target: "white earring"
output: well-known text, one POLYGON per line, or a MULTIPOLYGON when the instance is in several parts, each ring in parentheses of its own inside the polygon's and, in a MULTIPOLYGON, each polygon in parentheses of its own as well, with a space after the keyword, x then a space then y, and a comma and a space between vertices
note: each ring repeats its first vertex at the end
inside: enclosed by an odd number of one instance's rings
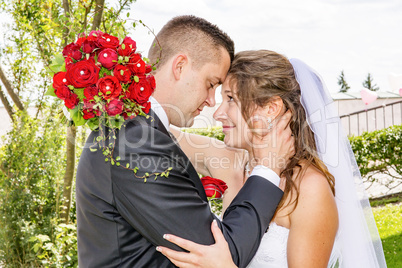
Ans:
POLYGON ((268 130, 271 130, 273 126, 272 121, 273 120, 269 117, 267 120, 268 124, 268 130))

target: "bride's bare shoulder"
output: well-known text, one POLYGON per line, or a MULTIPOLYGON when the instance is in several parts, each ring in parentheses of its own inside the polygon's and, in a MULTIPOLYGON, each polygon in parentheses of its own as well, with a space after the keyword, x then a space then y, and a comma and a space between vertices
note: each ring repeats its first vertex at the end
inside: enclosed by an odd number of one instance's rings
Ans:
POLYGON ((300 195, 306 195, 308 196, 312 194, 326 194, 330 193, 333 196, 329 180, 324 174, 324 173, 317 168, 311 164, 302 163, 301 168, 301 176, 297 179, 297 183, 299 187, 300 195))

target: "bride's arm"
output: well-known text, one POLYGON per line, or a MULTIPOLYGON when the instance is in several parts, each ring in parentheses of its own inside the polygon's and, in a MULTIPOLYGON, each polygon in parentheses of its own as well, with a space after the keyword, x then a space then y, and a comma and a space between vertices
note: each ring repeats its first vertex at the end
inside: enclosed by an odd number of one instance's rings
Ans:
POLYGON ((295 209, 290 215, 290 229, 287 250, 288 267, 302 267, 327 267, 333 246, 338 226, 338 215, 335 200, 326 178, 319 172, 310 167, 301 179, 300 188, 300 193, 297 205, 295 209))
POLYGON ((227 184, 228 188, 225 192, 223 199, 223 212, 228 207, 233 199, 241 188, 244 182, 244 166, 248 160, 247 153, 245 150, 229 148, 222 142, 216 139, 191 133, 182 132, 176 128, 171 126, 170 130, 175 136, 184 152, 188 157, 195 168, 196 168, 197 172, 205 176, 209 176, 223 180, 227 184))
POLYGON ((219 174, 221 176, 223 169, 226 177, 232 174, 237 174, 239 170, 243 170, 245 163, 245 158, 246 154, 244 150, 232 148, 228 148, 223 142, 217 139, 195 134, 180 131, 179 129, 173 126, 170 126, 170 131, 177 139, 182 149, 190 160, 193 165, 199 173, 204 175, 218 178, 219 174))

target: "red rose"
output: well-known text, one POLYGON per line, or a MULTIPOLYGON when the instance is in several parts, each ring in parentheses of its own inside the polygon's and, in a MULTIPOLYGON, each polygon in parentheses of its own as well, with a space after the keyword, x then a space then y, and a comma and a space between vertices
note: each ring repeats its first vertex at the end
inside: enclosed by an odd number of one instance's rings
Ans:
POLYGON ((90 60, 85 60, 79 61, 74 64, 71 65, 67 71, 66 76, 68 82, 76 88, 84 88, 91 85, 95 84, 98 80, 99 76, 99 71, 100 69, 96 66, 94 60, 92 59, 88 59, 90 60))
POLYGON ((112 48, 116 49, 118 46, 119 45, 119 41, 117 37, 105 33, 101 35, 98 35, 97 42, 100 48, 112 48))
POLYGON ((102 31, 91 31, 88 36, 87 39, 90 41, 97 41, 98 38, 104 34, 102 31))
POLYGON ((67 56, 65 59, 65 65, 67 71, 74 63, 74 62, 71 56, 67 56))
POLYGON ((65 100, 65 99, 70 97, 71 93, 71 90, 65 85, 64 85, 56 89, 55 87, 55 91, 54 91, 57 97, 61 99, 61 100, 65 100))
POLYGON ((135 100, 136 101, 141 105, 147 102, 150 96, 152 95, 153 91, 152 87, 144 76, 142 76, 139 81, 138 83, 134 82, 130 85, 128 89, 129 93, 128 92, 129 99, 135 100))
POLYGON ((95 41, 91 41, 87 39, 82 43, 82 51, 87 54, 90 54, 94 52, 94 51, 97 47, 97 45, 95 41))
POLYGON ((89 100, 84 99, 84 101, 83 110, 82 110, 84 114, 83 118, 87 120, 88 119, 92 118, 96 116, 100 116, 101 115, 101 111, 97 110, 94 110, 93 108, 95 104, 95 103, 87 101, 89 100))
POLYGON ((122 56, 128 56, 136 51, 136 42, 129 37, 125 37, 125 38, 122 43, 119 47, 118 50, 118 54, 122 56))
POLYGON ((143 106, 142 111, 147 114, 148 114, 151 107, 151 102, 147 102, 140 105, 143 106))
POLYGON ((102 65, 104 67, 109 70, 110 70, 117 64, 118 56, 117 52, 114 50, 110 48, 106 48, 106 49, 101 50, 98 56, 98 63, 99 61, 102 65))
POLYGON ((83 116, 84 119, 87 120, 91 118, 95 117, 95 114, 92 110, 84 109, 82 110, 84 115, 83 116))
POLYGON ((145 73, 150 73, 152 70, 152 65, 148 64, 146 64, 145 69, 145 73))
POLYGON ((70 95, 64 100, 65 102, 65 106, 70 109, 74 109, 74 108, 79 102, 79 100, 77 94, 70 92, 70 95))
POLYGON ((114 99, 107 103, 105 108, 108 115, 110 116, 114 116, 118 114, 121 114, 123 110, 123 103, 121 100, 117 99, 114 99))
POLYGON ((91 100, 93 100, 95 95, 99 95, 98 94, 99 91, 97 87, 93 85, 93 86, 86 87, 84 90, 84 95, 88 101, 91 100))
POLYGON ((79 60, 82 58, 82 54, 80 50, 80 45, 78 45, 74 43, 71 43, 64 48, 62 53, 65 58, 68 56, 70 56, 74 59, 78 61, 79 60))
POLYGON ((207 176, 201 178, 201 181, 204 187, 207 197, 220 198, 221 198, 227 188, 228 188, 225 182, 221 180, 207 176))
POLYGON ((116 77, 112 76, 107 76, 100 79, 99 80, 96 85, 99 90, 102 94, 104 99, 113 99, 117 98, 120 94, 122 90, 119 80, 116 77))
POLYGON ((66 72, 57 72, 53 77, 53 88, 57 90, 58 89, 62 87, 67 86, 68 84, 66 77, 66 72))
POLYGON ((153 75, 148 75, 146 79, 147 79, 148 82, 153 90, 156 88, 156 83, 155 79, 153 75))
POLYGON ((132 73, 139 75, 144 74, 146 69, 146 63, 142 60, 140 55, 138 54, 134 54, 130 59, 128 65, 132 73))
POLYGON ((131 72, 127 66, 121 65, 118 64, 114 69, 114 71, 113 73, 116 78, 123 83, 129 83, 131 80, 131 72))
POLYGON ((86 39, 85 33, 82 37, 78 38, 76 42, 75 43, 79 46, 81 47, 83 43, 87 38, 86 39))

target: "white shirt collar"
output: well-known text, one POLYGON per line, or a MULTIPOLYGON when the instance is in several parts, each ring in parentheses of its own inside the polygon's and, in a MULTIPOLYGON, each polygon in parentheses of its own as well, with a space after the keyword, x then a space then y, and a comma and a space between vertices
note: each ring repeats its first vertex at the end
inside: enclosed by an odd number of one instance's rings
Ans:
POLYGON ((167 131, 169 131, 169 120, 165 111, 163 108, 156 99, 152 96, 148 99, 151 103, 151 108, 162 122, 167 131))

